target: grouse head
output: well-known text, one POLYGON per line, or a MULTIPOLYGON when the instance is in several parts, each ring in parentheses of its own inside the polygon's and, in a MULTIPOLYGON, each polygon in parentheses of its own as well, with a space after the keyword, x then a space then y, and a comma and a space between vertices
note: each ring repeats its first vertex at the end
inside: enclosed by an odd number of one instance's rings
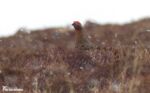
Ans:
POLYGON ((72 24, 75 30, 77 31, 81 31, 82 30, 82 26, 80 22, 78 21, 74 21, 72 24))

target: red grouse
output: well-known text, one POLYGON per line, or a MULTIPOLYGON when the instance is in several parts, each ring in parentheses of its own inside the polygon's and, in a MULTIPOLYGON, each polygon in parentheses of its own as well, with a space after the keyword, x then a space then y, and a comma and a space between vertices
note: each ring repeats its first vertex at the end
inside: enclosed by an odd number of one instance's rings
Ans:
POLYGON ((75 29, 76 39, 75 44, 76 42, 75 46, 76 48, 81 49, 88 49, 93 48, 93 44, 88 40, 87 39, 85 36, 82 25, 81 24, 79 21, 74 21, 72 25, 73 25, 74 29, 75 29))

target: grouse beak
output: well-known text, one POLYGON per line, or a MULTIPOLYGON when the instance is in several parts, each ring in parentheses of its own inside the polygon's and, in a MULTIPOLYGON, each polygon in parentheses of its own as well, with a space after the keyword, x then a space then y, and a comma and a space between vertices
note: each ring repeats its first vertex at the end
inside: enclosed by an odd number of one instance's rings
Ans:
POLYGON ((72 27, 73 26, 76 24, 72 23, 72 27))

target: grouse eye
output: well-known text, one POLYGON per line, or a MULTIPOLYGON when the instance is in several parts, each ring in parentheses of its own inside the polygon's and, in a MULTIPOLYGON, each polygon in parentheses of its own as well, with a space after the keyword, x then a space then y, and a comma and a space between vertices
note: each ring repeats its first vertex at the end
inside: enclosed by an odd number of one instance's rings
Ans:
POLYGON ((76 23, 72 23, 73 27, 75 24, 76 23))

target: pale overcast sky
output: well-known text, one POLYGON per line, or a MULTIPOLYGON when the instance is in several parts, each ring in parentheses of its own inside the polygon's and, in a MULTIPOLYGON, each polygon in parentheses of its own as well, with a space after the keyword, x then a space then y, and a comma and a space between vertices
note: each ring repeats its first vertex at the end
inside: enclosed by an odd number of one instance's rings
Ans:
POLYGON ((13 34, 18 28, 22 27, 26 27, 30 29, 34 29, 47 27, 56 26, 63 26, 71 24, 73 20, 80 20, 81 22, 85 22, 85 20, 89 19, 94 20, 101 23, 109 23, 107 22, 116 23, 122 23, 127 22, 132 20, 136 20, 143 17, 149 17, 150 15, 150 0, 0 0, 0 36, 5 36, 11 34, 13 34))

